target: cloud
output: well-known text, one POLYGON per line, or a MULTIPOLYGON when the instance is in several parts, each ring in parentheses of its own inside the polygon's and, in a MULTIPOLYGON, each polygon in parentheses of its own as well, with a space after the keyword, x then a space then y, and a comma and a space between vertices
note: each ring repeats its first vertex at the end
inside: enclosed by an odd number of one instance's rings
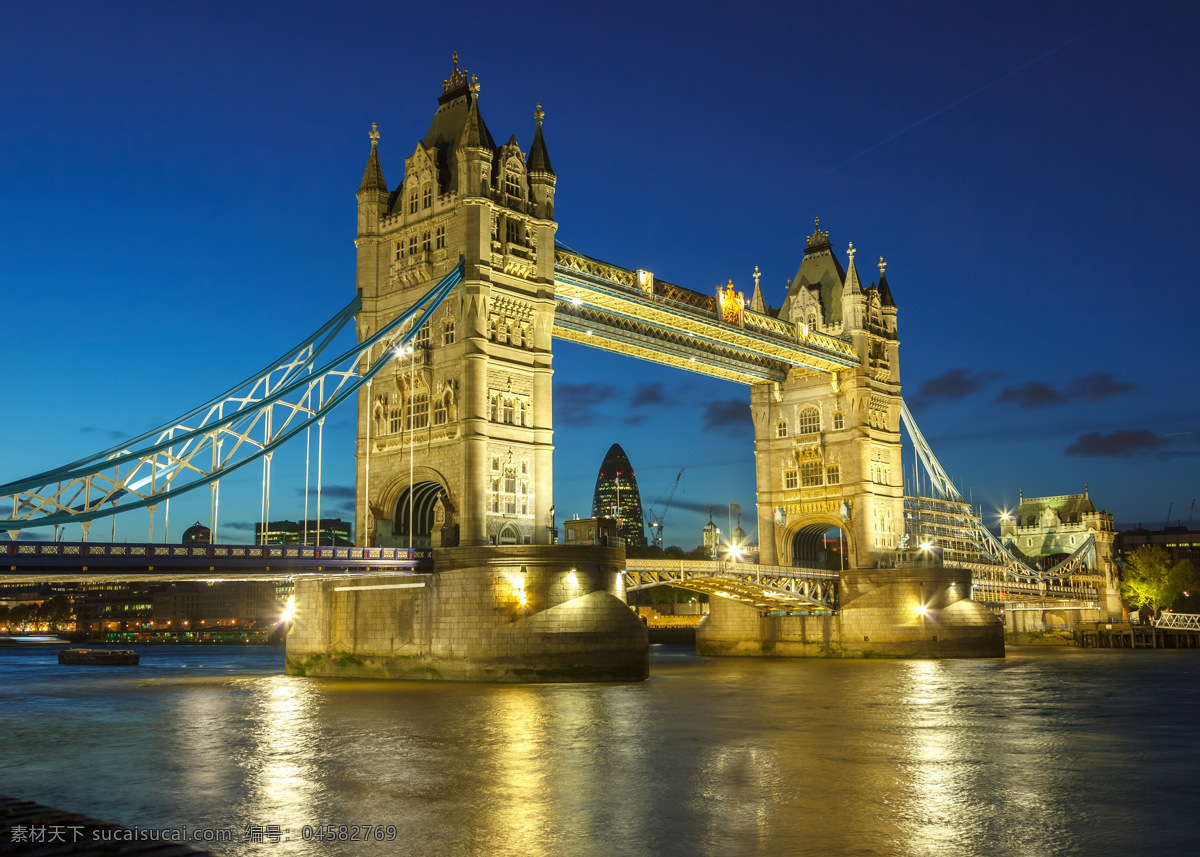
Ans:
POLYGON ((728 399, 708 402, 705 406, 704 413, 704 429, 722 431, 731 435, 741 435, 743 429, 751 427, 750 412, 747 402, 742 399, 728 399))
POLYGON ((1025 409, 1036 409, 1063 404, 1070 398, 1065 394, 1040 381, 1029 381, 1022 385, 1005 387, 997 396, 995 401, 999 403, 1012 402, 1025 409))
POLYGON ((247 531, 254 532, 259 523, 255 522, 244 522, 236 521, 234 522, 221 522, 219 526, 223 529, 228 529, 238 531, 247 531))
POLYGON ((965 368, 957 368, 949 371, 940 376, 924 381, 914 397, 917 402, 928 403, 939 400, 955 401, 975 393, 998 377, 997 372, 974 372, 965 368))
POLYGON ((94 426, 85 426, 80 429, 81 434, 90 435, 97 434, 111 440, 120 441, 130 436, 125 433, 115 430, 105 429, 94 426))
POLYGON ((995 401, 999 403, 1010 402, 1026 409, 1038 409, 1064 404, 1073 399, 1085 399, 1091 401, 1099 401, 1136 390, 1136 384, 1119 380, 1110 372, 1095 372, 1070 380, 1061 391, 1042 381, 1032 380, 1019 385, 1005 387, 998 395, 995 401))
POLYGON ((1066 455, 1074 455, 1100 457, 1130 457, 1136 454, 1155 450, 1164 446, 1169 442, 1144 429, 1116 430, 1106 434, 1091 432, 1080 435, 1066 451, 1066 455))
MULTIPOLYGON (((324 485, 320 491, 323 500, 327 499, 333 501, 341 500, 346 501, 352 501, 356 499, 356 489, 352 486, 324 485)), ((316 486, 310 486, 308 492, 310 496, 316 496, 318 492, 316 486)), ((303 486, 296 487, 297 492, 303 495, 305 490, 303 486)))
POLYGON ((1135 384, 1118 380, 1110 372, 1097 372, 1075 379, 1070 383, 1068 392, 1072 397, 1083 398, 1094 401, 1099 401, 1108 397, 1133 391, 1137 389, 1135 384))
POLYGON ((583 426, 603 420, 597 409, 614 399, 618 389, 613 385, 589 383, 585 384, 577 384, 561 383, 554 386, 554 413, 555 421, 561 424, 571 426, 583 426))
POLYGON ((661 407, 674 404, 675 398, 659 384, 639 383, 631 394, 629 404, 630 408, 646 408, 661 407))

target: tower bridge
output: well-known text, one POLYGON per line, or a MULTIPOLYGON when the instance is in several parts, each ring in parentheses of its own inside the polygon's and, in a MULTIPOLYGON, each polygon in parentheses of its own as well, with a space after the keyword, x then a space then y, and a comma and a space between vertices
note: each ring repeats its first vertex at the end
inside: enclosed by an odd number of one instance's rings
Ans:
MULTIPOLYGON (((479 111, 479 83, 456 62, 426 132, 404 160, 401 180, 387 185, 375 125, 357 197, 356 297, 296 348, 229 391, 148 433, 79 461, 0 487, 11 503, 4 525, 14 541, 24 529, 79 522, 85 531, 98 518, 145 508, 150 517, 181 493, 208 487, 214 540, 218 540, 221 477, 252 463, 261 466, 266 517, 274 451, 302 433, 318 437, 318 489, 324 420, 335 406, 356 401, 356 522, 360 551, 431 550, 435 583, 420 596, 404 590, 348 596, 314 563, 296 565, 302 617, 289 644, 289 670, 330 674, 349 667, 335 639, 355 639, 387 676, 429 670, 464 678, 526 676, 512 659, 532 657, 574 677, 628 677, 636 672, 644 634, 620 605, 627 590, 670 583, 716 595, 703 646, 716 653, 746 653, 750 643, 780 653, 998 654, 995 622, 970 594, 1052 598, 1094 555, 1080 547, 1055 576, 1024 565, 992 537, 964 503, 921 435, 900 394, 898 311, 881 256, 878 280, 863 285, 850 243, 845 267, 818 220, 778 311, 768 311, 757 277, 749 299, 730 282, 706 294, 577 252, 556 241, 554 174, 538 105, 529 152, 513 137, 498 146, 479 111), (553 545, 553 340, 570 341, 745 384, 754 428, 760 567, 642 565, 606 551, 553 545), (902 423, 938 496, 906 497, 902 475, 902 423), (845 532, 847 568, 838 574, 815 569, 818 543, 832 527, 845 532), (939 568, 918 550, 952 543, 957 570, 939 568), (334 339, 353 320, 358 345, 330 356, 334 339), (762 626, 769 613, 796 613, 801 624, 762 626)), ((1072 596, 1097 596, 1076 585, 1072 596)))

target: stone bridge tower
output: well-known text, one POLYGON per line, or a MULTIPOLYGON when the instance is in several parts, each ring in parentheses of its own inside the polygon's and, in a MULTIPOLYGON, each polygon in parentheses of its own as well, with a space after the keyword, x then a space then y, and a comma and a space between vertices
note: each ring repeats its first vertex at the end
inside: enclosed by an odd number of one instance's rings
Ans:
POLYGON ((554 174, 543 136, 540 104, 529 152, 523 152, 515 137, 497 146, 480 112, 478 80, 458 67, 457 53, 428 130, 405 161, 403 178, 389 191, 377 149, 379 135, 372 125, 370 154, 358 193, 357 284, 363 300, 356 324, 360 341, 406 309, 465 258, 464 278, 416 340, 413 356, 371 355, 391 362, 359 396, 357 430, 356 542, 361 545, 436 547, 494 544, 543 544, 548 541, 552 487, 551 335, 554 311, 554 174))
POLYGON ((897 313, 880 258, 878 282, 863 288, 855 265, 853 244, 848 251, 848 269, 843 269, 818 221, 778 316, 801 327, 801 334, 818 331, 852 343, 862 365, 830 375, 794 367, 783 382, 755 385, 751 394, 755 441, 761 563, 839 568, 838 554, 826 550, 824 535, 831 527, 843 527, 847 541, 846 567, 868 568, 892 563, 904 531, 900 425, 901 393, 898 357, 897 313))

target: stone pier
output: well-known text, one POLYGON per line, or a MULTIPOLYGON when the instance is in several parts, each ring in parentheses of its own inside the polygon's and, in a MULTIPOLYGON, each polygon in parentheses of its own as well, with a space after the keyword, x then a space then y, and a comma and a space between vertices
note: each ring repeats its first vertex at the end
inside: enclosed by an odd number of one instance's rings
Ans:
POLYGON ((296 610, 286 646, 286 673, 308 676, 512 682, 640 681, 649 675, 646 627, 626 605, 622 572, 625 558, 624 549, 583 546, 464 547, 436 549, 434 573, 408 576, 366 575, 296 581, 296 610))
POLYGON ((697 653, 704 655, 806 657, 835 657, 952 658, 1004 656, 1003 622, 984 606, 969 599, 971 576, 967 569, 925 568, 849 570, 842 572, 840 587, 841 613, 833 615, 792 616, 763 614, 749 606, 723 598, 710 599, 710 612, 697 629, 697 653))

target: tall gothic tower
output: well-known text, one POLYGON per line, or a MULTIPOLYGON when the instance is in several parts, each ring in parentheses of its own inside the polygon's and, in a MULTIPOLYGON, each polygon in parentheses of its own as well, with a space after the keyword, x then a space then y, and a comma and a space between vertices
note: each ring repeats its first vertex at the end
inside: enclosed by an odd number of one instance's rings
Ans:
POLYGON ((850 244, 848 269, 843 269, 818 221, 778 316, 796 325, 803 332, 816 331, 851 342, 862 365, 831 375, 795 367, 783 382, 754 385, 751 396, 754 421, 761 563, 819 566, 826 560, 824 532, 836 525, 848 535, 849 564, 871 568, 893 559, 904 531, 900 425, 901 395, 898 356, 897 312, 880 258, 880 280, 865 289, 860 282, 850 244))
POLYGON ((541 105, 527 156, 514 137, 497 146, 480 113, 477 77, 459 69, 455 53, 453 74, 446 80, 428 131, 404 163, 404 178, 389 192, 377 150, 379 135, 372 127, 370 155, 358 193, 357 284, 363 303, 356 322, 360 341, 400 314, 465 258, 464 278, 416 340, 413 356, 372 354, 370 360, 391 360, 358 397, 356 520, 360 529, 359 544, 404 547, 548 543, 552 497, 551 335, 554 311, 554 174, 543 136, 541 105))

